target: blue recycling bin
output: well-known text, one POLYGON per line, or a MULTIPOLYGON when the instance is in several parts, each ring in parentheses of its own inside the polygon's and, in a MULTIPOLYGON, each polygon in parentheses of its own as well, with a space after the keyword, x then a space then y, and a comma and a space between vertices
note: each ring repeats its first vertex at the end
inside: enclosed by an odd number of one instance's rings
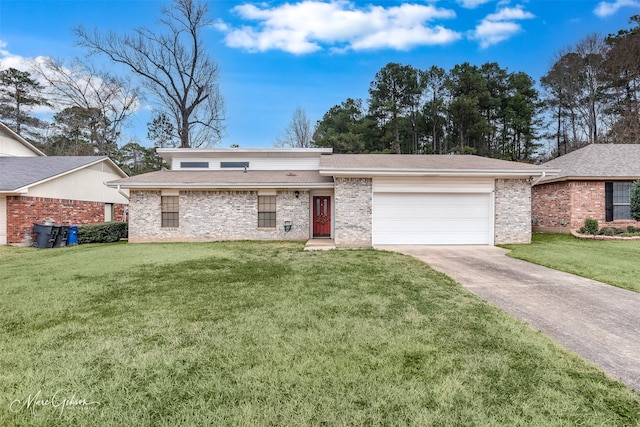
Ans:
POLYGON ((79 243, 78 238, 78 226, 70 226, 69 229, 67 237, 67 246, 76 245, 79 243))

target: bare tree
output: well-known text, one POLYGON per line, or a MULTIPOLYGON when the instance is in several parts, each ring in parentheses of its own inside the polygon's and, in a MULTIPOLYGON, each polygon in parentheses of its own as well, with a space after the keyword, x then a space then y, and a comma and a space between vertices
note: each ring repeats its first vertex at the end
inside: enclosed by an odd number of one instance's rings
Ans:
POLYGON ((173 6, 161 10, 164 16, 161 22, 169 32, 164 34, 147 28, 136 28, 132 34, 120 36, 112 32, 105 35, 97 31, 90 33, 80 26, 74 30, 80 45, 88 48, 91 52, 104 54, 114 62, 123 64, 141 78, 144 86, 154 94, 161 109, 174 119, 181 148, 195 147, 214 144, 220 140, 223 130, 223 102, 218 85, 219 69, 217 64, 207 53, 202 40, 202 30, 213 23, 207 18, 208 8, 206 4, 192 0, 174 0, 173 6))
POLYGON ((297 107, 293 114, 291 121, 284 130, 281 136, 277 137, 274 145, 280 147, 305 148, 309 148, 314 146, 312 142, 313 132, 310 119, 308 118, 304 109, 300 107, 297 107))
POLYGON ((110 155, 117 146, 117 141, 122 127, 126 121, 135 111, 139 103, 139 93, 128 81, 113 75, 105 71, 100 71, 90 64, 78 62, 68 67, 60 61, 48 59, 43 62, 35 64, 35 69, 47 83, 51 99, 58 103, 56 107, 68 109, 73 107, 90 112, 92 117, 100 117, 101 123, 96 123, 93 142, 97 154, 110 155))
POLYGON ((602 115, 607 106, 606 86, 603 83, 605 72, 605 60, 608 48, 602 36, 597 33, 592 33, 579 41, 576 45, 575 51, 582 59, 581 71, 582 93, 582 97, 578 107, 588 130, 588 143, 599 143, 599 136, 601 125, 603 120, 602 115))

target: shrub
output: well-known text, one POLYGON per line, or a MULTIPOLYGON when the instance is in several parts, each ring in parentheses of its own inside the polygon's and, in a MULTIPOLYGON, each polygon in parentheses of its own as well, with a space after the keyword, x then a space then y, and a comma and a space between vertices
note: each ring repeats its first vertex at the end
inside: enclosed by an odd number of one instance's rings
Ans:
POLYGON ((594 219, 588 218, 587 218, 584 223, 584 227, 582 229, 584 230, 584 234, 589 234, 594 235, 598 233, 599 228, 598 221, 594 219))
POLYGON ((122 238, 128 238, 128 222, 109 222, 83 225, 78 228, 78 240, 80 244, 89 243, 109 243, 118 241, 122 238))
POLYGON ((612 227, 604 227, 597 232, 598 235, 613 236, 615 233, 615 229, 612 227))

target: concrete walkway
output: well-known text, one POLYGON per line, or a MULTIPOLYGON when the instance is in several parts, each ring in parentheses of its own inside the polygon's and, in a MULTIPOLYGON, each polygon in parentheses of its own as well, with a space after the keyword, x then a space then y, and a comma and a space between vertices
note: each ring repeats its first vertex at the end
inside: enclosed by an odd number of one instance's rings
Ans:
POLYGON ((601 368, 610 375, 635 390, 640 392, 640 294, 511 258, 506 256, 507 250, 489 246, 381 246, 377 249, 395 251, 416 257, 428 264, 434 269, 444 273, 458 282, 470 291, 522 320, 551 337, 565 347, 601 368))

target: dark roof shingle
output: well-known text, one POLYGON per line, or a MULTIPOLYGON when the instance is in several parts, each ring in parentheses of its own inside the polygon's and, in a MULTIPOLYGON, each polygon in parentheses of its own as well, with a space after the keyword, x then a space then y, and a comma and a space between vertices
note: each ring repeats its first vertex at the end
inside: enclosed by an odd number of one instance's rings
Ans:
POLYGON ((84 166, 106 159, 106 156, 42 156, 38 157, 0 157, 0 191, 13 191, 59 175, 84 166))
POLYGON ((516 171, 527 170, 544 170, 540 166, 472 155, 413 155, 391 154, 336 154, 320 157, 320 169, 363 169, 426 170, 434 171, 441 170, 488 170, 516 171))
POLYGON ((588 178, 592 179, 619 178, 635 179, 640 178, 640 144, 592 144, 544 163, 544 166, 561 170, 557 176, 545 179, 540 182, 565 180, 571 178, 588 178))

